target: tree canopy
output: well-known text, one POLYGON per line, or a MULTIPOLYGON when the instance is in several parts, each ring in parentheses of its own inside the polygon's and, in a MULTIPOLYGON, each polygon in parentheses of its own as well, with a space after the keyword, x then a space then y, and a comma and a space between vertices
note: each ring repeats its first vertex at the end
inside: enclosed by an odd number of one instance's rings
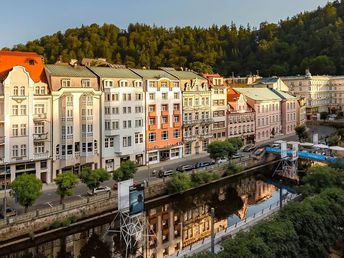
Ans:
POLYGON ((344 74, 344 42, 344 2, 338 0, 311 12, 304 12, 282 21, 277 24, 264 22, 257 28, 238 26, 234 24, 218 26, 214 25, 207 28, 186 26, 182 27, 167 28, 140 24, 130 24, 125 31, 112 24, 103 24, 102 26, 95 24, 68 29, 64 32, 59 32, 30 41, 25 44, 16 45, 13 49, 23 51, 34 51, 44 56, 48 63, 54 63, 58 61, 68 61, 72 58, 105 58, 110 62, 138 68, 144 67, 153 68, 170 66, 175 68, 187 67, 199 72, 218 72, 225 76, 238 75, 246 75, 257 72, 264 76, 299 74, 304 73, 306 68, 310 68, 313 74, 344 74))
POLYGON ((54 180, 57 186, 58 186, 57 191, 57 192, 60 196, 60 203, 62 204, 65 197, 66 196, 71 196, 73 193, 73 189, 75 186, 79 181, 78 177, 76 176, 71 172, 66 172, 58 175, 54 180))
POLYGON ((89 189, 93 191, 94 189, 95 188, 100 186, 100 183, 109 179, 110 179, 110 175, 106 170, 102 169, 90 170, 92 169, 86 168, 81 172, 81 176, 80 177, 82 182, 86 184, 89 189))
POLYGON ((127 180, 133 178, 135 174, 137 171, 137 167, 135 163, 133 161, 129 160, 121 163, 120 167, 114 171, 113 175, 113 179, 117 181, 122 181, 127 180))

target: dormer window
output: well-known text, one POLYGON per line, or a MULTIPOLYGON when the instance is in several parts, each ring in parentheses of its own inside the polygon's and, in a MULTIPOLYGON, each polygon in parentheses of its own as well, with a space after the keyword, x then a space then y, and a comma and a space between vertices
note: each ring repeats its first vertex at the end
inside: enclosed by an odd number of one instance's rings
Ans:
POLYGON ((45 94, 45 86, 41 86, 40 89, 40 94, 43 95, 45 94))
POLYGON ((150 87, 154 88, 155 86, 155 82, 154 81, 150 81, 149 83, 149 87, 150 87))
POLYGON ((119 83, 119 87, 128 87, 128 81, 120 81, 119 83))
POLYGON ((31 66, 35 65, 36 61, 33 59, 29 59, 28 61, 29 65, 33 65, 31 66))
POLYGON ((88 79, 84 79, 82 80, 81 81, 81 87, 85 87, 83 88, 87 87, 90 87, 90 80, 88 79))
POLYGON ((166 88, 167 86, 167 82, 161 82, 161 86, 162 88, 166 88))
POLYGON ((40 94, 40 88, 41 87, 37 86, 35 88, 35 93, 33 94, 38 95, 40 94))
POLYGON ((179 82, 173 82, 173 87, 175 88, 179 88, 179 82))
POLYGON ((71 83, 70 79, 61 79, 61 87, 71 87, 71 83))
POLYGON ((104 79, 103 84, 105 88, 110 88, 114 86, 112 85, 114 85, 112 80, 105 80, 104 79))

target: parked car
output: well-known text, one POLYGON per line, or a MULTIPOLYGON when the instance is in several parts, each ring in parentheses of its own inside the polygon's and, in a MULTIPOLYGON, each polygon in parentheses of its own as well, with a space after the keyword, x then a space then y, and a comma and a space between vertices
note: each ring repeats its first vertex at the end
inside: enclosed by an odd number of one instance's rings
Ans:
MULTIPOLYGON (((117 190, 118 188, 118 182, 115 181, 112 186, 112 190, 117 190)), ((133 180, 133 184, 134 186, 138 184, 138 182, 134 181, 133 180)))
POLYGON ((273 148, 280 148, 280 144, 276 143, 275 143, 270 146, 273 148))
POLYGON ((160 170, 158 173, 158 177, 162 178, 163 177, 169 176, 173 174, 174 170, 170 170, 172 169, 168 170, 160 170))
POLYGON ((87 192, 89 194, 87 195, 92 195, 105 192, 109 192, 111 191, 110 187, 106 186, 100 186, 96 188, 95 188, 93 192, 91 190, 87 192))
POLYGON ((233 159, 235 159, 243 157, 244 155, 240 153, 237 153, 233 155, 232 158, 233 159))
POLYGON ((192 165, 181 165, 176 168, 177 171, 182 172, 189 171, 194 169, 194 166, 192 165))
POLYGON ((221 159, 217 159, 216 162, 218 164, 220 164, 228 162, 228 158, 219 158, 221 159))
POLYGON ((255 148, 254 144, 250 144, 246 145, 243 149, 244 152, 250 152, 254 150, 255 148))
POLYGON ((196 168, 200 168, 205 167, 212 165, 212 162, 197 162, 194 167, 196 168))
MULTIPOLYGON (((11 217, 16 216, 17 213, 15 209, 10 207, 7 207, 6 210, 6 215, 7 217, 11 217)), ((3 210, 1 210, 0 217, 0 219, 3 219, 4 218, 4 214, 3 210)))

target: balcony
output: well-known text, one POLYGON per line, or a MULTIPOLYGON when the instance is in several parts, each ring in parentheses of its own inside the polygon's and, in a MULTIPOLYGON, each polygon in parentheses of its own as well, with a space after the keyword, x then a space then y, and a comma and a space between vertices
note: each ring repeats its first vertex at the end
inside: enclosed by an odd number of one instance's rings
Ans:
POLYGON ((148 112, 149 117, 155 117, 156 116, 156 112, 154 111, 150 112, 148 112))
POLYGON ((213 138, 213 134, 211 133, 204 133, 200 134, 200 137, 204 139, 206 139, 213 138))
POLYGON ((213 123, 213 119, 209 118, 202 118, 200 121, 200 123, 205 124, 209 124, 213 123))
POLYGON ((108 136, 112 136, 119 135, 119 129, 105 129, 105 135, 108 136))
POLYGON ((93 137, 93 132, 82 132, 82 138, 93 137))
POLYGON ((183 120, 183 126, 192 126, 198 123, 197 122, 196 120, 195 120, 183 120))
POLYGON ((72 122, 73 121, 73 117, 62 117, 61 120, 63 122, 67 122, 65 121, 69 122, 72 122))
POLYGON ((93 120, 93 116, 82 116, 82 121, 92 121, 93 120))
POLYGON ((175 122, 173 123, 173 127, 177 128, 175 127, 181 127, 181 123, 179 122, 175 122))
POLYGON ((38 114, 33 114, 33 120, 36 121, 42 121, 47 119, 47 114, 45 113, 42 113, 38 114))
POLYGON ((47 151, 43 153, 34 153, 33 156, 35 160, 48 159, 49 157, 49 152, 47 151))
POLYGON ((34 141, 38 141, 47 140, 48 138, 48 133, 41 133, 37 134, 33 134, 33 139, 34 141))
POLYGON ((161 111, 161 116, 169 116, 169 111, 161 111))
POLYGON ((176 116, 181 114, 180 110, 173 110, 173 115, 175 115, 176 116))
POLYGON ((198 138, 197 137, 196 135, 191 135, 185 134, 183 138, 185 140, 183 141, 190 142, 194 141, 198 138))
POLYGON ((164 129, 170 128, 169 127, 169 123, 163 123, 162 125, 161 123, 161 128, 164 129))
POLYGON ((3 145, 5 142, 5 136, 0 136, 0 145, 3 145))

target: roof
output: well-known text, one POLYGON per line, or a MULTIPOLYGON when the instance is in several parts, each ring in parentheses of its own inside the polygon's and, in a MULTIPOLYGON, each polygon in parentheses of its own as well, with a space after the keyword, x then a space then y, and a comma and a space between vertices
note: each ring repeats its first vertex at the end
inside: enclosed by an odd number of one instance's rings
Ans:
POLYGON ((240 93, 236 92, 233 88, 229 87, 227 89, 227 101, 229 102, 233 102, 238 100, 240 96, 240 93))
POLYGON ((80 77, 84 78, 91 77, 97 77, 92 72, 85 67, 81 66, 71 67, 73 66, 67 65, 45 65, 46 68, 48 73, 51 75, 55 76, 68 77, 80 77))
POLYGON ((188 71, 183 71, 171 70, 167 70, 169 71, 167 72, 176 77, 180 80, 191 80, 196 79, 205 80, 205 78, 194 72, 188 71))
POLYGON ((25 67, 26 71, 30 74, 31 79, 35 82, 47 82, 44 70, 44 64, 43 57, 33 52, 29 52, 7 51, 0 51, 0 82, 6 79, 8 74, 14 66, 20 66, 25 67))
POLYGON ((90 67, 88 68, 92 71, 97 75, 102 78, 126 78, 137 79, 141 79, 141 77, 129 69, 123 68, 102 67, 90 67))
POLYGON ((171 80, 177 80, 177 78, 162 70, 154 70, 136 69, 129 69, 140 76, 145 79, 154 79, 167 78, 171 80))
POLYGON ((295 100, 296 98, 297 97, 293 96, 292 95, 285 92, 279 90, 271 89, 273 92, 283 99, 291 100, 295 100))
POLYGON ((254 100, 261 101, 277 100, 281 100, 282 98, 273 92, 271 89, 267 88, 234 88, 234 90, 254 100))
POLYGON ((259 84, 259 83, 264 84, 272 84, 278 82, 279 78, 277 77, 266 77, 268 78, 263 78, 257 81, 256 83, 259 84))

